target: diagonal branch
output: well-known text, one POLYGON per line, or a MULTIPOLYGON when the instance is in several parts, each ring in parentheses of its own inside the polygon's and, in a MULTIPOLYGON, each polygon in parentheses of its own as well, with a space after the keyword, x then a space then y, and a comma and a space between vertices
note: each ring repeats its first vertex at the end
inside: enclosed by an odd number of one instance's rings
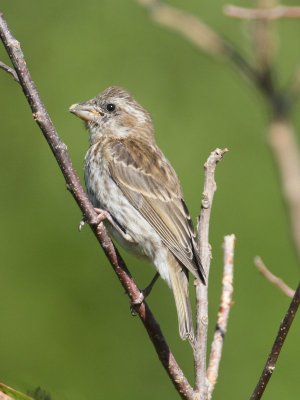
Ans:
POLYGON ((234 65, 241 74, 246 77, 265 98, 272 112, 269 128, 268 141, 276 162, 280 176, 282 192, 285 198, 289 213, 292 233, 299 259, 300 256, 300 152, 293 126, 289 117, 292 109, 299 97, 299 84, 297 75, 292 88, 281 89, 274 76, 274 69, 271 64, 276 40, 273 36, 271 30, 271 21, 275 16, 300 17, 300 7, 276 6, 276 1, 271 1, 273 7, 267 8, 246 9, 233 6, 228 6, 223 9, 226 14, 234 11, 245 12, 247 19, 256 14, 255 17, 273 17, 255 21, 255 54, 259 66, 252 66, 241 54, 236 47, 225 39, 201 19, 179 9, 168 5, 158 0, 135 0, 147 9, 152 19, 160 25, 178 32, 188 41, 193 44, 200 50, 217 59, 223 59, 234 65))
POLYGON ((276 363, 290 328, 292 324, 300 303, 300 283, 296 290, 286 315, 280 325, 280 327, 267 361, 265 366, 263 370, 258 383, 255 389, 250 398, 250 400, 259 400, 262 396, 269 381, 275 369, 276 363))
POLYGON ((0 61, 0 69, 2 69, 12 75, 15 81, 19 83, 20 83, 17 74, 14 69, 10 67, 4 63, 0 61))
POLYGON ((198 244, 202 263, 207 279, 207 284, 204 286, 200 281, 196 281, 196 338, 194 348, 195 367, 196 381, 195 390, 200 393, 200 398, 207 399, 207 389, 208 391, 206 372, 207 331, 208 325, 208 282, 211 257, 211 248, 209 242, 209 225, 211 210, 214 194, 216 190, 216 185, 214 176, 217 163, 222 159, 224 155, 228 150, 226 149, 217 149, 211 153, 204 166, 205 173, 204 188, 201 204, 201 211, 198 226, 198 244))
POLYGON ((224 8, 224 12, 227 16, 240 19, 252 20, 253 19, 274 20, 282 18, 300 18, 300 7, 280 6, 280 5, 270 8, 260 9, 262 8, 249 8, 241 7, 233 5, 226 5, 224 8))
POLYGON ((261 258, 262 257, 256 256, 254 259, 254 263, 258 270, 266 279, 277 287, 284 294, 288 297, 293 298, 295 291, 288 286, 282 279, 272 273, 266 266, 261 258))
MULTIPOLYGON (((97 215, 92 205, 86 195, 81 185, 77 174, 74 169, 67 150, 67 146, 63 143, 58 135, 47 111, 39 95, 36 87, 31 77, 22 51, 19 42, 13 37, 1 12, 0 13, 0 36, 13 65, 24 93, 30 106, 35 120, 39 126, 53 153, 58 163, 66 181, 67 186, 92 229, 96 237, 131 301, 134 303, 140 298, 141 294, 124 262, 109 237, 102 223, 97 226, 97 215)), ((143 301, 142 305, 136 306, 136 311, 144 325, 158 355, 174 386, 182 398, 188 400, 192 399, 193 391, 186 378, 178 365, 165 340, 159 326, 147 304, 143 301)))
POLYGON ((274 118, 269 127, 268 140, 270 146, 276 163, 278 167, 278 171, 281 183, 282 192, 290 215, 290 226, 295 247, 298 254, 298 259, 300 259, 300 184, 300 154, 299 147, 293 125, 288 120, 274 118))
POLYGON ((227 40, 220 35, 206 23, 199 18, 196 17, 175 7, 173 7, 157 0, 135 0, 148 10, 152 19, 160 25, 173 30, 180 34, 198 49, 205 52, 211 56, 222 60, 226 60, 233 64, 247 79, 259 85, 259 77, 258 73, 248 62, 236 48, 227 40))
POLYGON ((224 251, 224 267, 222 283, 222 289, 221 298, 215 332, 211 348, 209 363, 207 372, 208 384, 208 399, 211 399, 213 391, 217 381, 219 368, 227 326, 229 315, 232 304, 233 285, 234 257, 235 236, 234 234, 225 236, 223 245, 224 251))

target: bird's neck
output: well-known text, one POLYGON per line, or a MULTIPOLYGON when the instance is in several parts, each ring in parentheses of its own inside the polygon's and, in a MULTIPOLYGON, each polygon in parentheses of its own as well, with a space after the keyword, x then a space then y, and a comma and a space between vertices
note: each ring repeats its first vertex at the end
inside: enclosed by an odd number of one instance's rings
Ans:
POLYGON ((118 127, 118 129, 111 129, 107 128, 100 131, 94 130, 96 131, 90 130, 90 134, 89 141, 91 146, 106 139, 113 138, 117 140, 120 139, 132 138, 136 138, 153 141, 154 135, 153 128, 145 125, 135 127, 118 127))

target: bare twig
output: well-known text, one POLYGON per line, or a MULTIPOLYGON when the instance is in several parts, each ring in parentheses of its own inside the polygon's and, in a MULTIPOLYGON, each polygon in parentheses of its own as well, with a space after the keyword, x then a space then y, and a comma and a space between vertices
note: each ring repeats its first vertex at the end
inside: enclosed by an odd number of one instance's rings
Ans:
MULTIPOLYGON (((252 67, 241 55, 235 47, 225 40, 206 24, 198 18, 156 0, 136 0, 147 8, 155 21, 163 26, 173 29, 181 34, 200 49, 215 57, 223 57, 235 65, 242 74, 247 77, 264 96, 272 110, 272 119, 269 131, 269 142, 279 168, 284 195, 290 212, 290 218, 294 240, 300 258, 300 255, 300 155, 296 139, 292 126, 288 121, 290 111, 297 97, 294 93, 287 94, 284 90, 278 88, 270 62, 272 57, 272 37, 270 40, 269 24, 264 26, 258 25, 260 30, 260 37, 256 38, 257 43, 256 50, 260 54, 256 54, 259 64, 258 68, 252 67)), ((294 13, 298 7, 288 7, 289 11, 294 13)), ((258 9, 269 12, 270 9, 258 9)))
POLYGON ((156 0, 135 0, 148 10, 153 20, 163 26, 173 30, 179 33, 200 50, 205 52, 211 56, 229 60, 248 80, 256 82, 258 79, 258 75, 254 68, 249 64, 238 50, 228 41, 216 32, 208 25, 200 19, 188 13, 174 7, 168 5, 156 0))
MULTIPOLYGON (((19 43, 13 36, 9 30, 2 13, 0 13, 0 36, 17 74, 24 93, 32 110, 33 116, 43 133, 56 159, 65 178, 67 186, 91 227, 127 294, 133 303, 140 298, 141 294, 124 262, 109 237, 102 223, 97 226, 97 215, 92 205, 88 199, 82 187, 69 157, 66 145, 61 141, 47 112, 43 104, 27 67, 24 56, 19 43)), ((171 352, 164 338, 159 326, 147 304, 144 301, 140 306, 136 306, 136 310, 140 318, 143 323, 161 361, 177 391, 183 399, 192 399, 193 395, 193 391, 171 352)))
POLYGON ((260 400, 270 379, 272 374, 275 369, 276 363, 288 333, 297 311, 299 306, 300 300, 300 283, 296 290, 293 298, 286 315, 280 325, 280 327, 269 356, 265 366, 263 370, 258 383, 255 389, 250 398, 250 400, 260 400))
MULTIPOLYGON (((189 14, 155 0, 136 0, 148 9, 153 20, 161 25, 180 33, 185 38, 199 49, 216 58, 222 58, 236 67, 264 96, 271 108, 272 114, 269 137, 269 142, 279 169, 284 193, 290 214, 293 235, 300 258, 300 156, 295 135, 289 120, 289 113, 296 100, 299 98, 297 84, 295 90, 285 90, 279 87, 276 81, 271 63, 274 50, 274 37, 270 35, 271 26, 269 22, 270 18, 289 17, 298 17, 299 9, 294 7, 276 8, 270 13, 270 9, 259 9, 260 17, 264 14, 265 20, 256 21, 256 28, 262 29, 256 34, 256 58, 258 62, 258 67, 253 67, 232 44, 225 40, 210 27, 199 19, 189 14)), ((203 298, 199 294, 197 302, 201 299, 199 312, 202 316, 202 321, 198 314, 197 322, 199 331, 199 325, 203 331, 202 342, 196 350, 195 362, 196 366, 196 390, 201 390, 202 398, 207 398, 207 385, 205 371, 206 334, 207 316, 205 312, 207 305, 207 294, 203 293, 203 298)))
POLYGON ((14 69, 10 67, 4 63, 0 61, 0 69, 2 69, 12 75, 15 81, 19 83, 19 79, 14 69))
POLYGON ((256 256, 254 259, 254 263, 260 273, 269 281, 280 289, 282 293, 291 298, 293 298, 295 291, 288 286, 282 279, 274 275, 266 266, 261 258, 262 257, 256 256))
MULTIPOLYGON (((269 92, 274 93, 272 72, 272 65, 276 54, 277 48, 276 43, 277 45, 276 37, 274 29, 274 25, 271 20, 261 19, 256 20, 248 24, 250 28, 251 35, 253 42, 253 49, 254 55, 257 61, 257 68, 261 76, 261 78, 264 82, 264 86, 268 87, 269 92)), ((257 0, 256 2, 259 9, 269 9, 271 7, 276 5, 276 0, 257 0)))
MULTIPOLYGON (((201 207, 201 211, 197 229, 198 233, 198 243, 202 264, 205 271, 208 283, 211 255, 211 250, 209 242, 209 225, 211 210, 214 194, 216 190, 216 185, 214 177, 216 165, 228 150, 226 149, 217 149, 211 153, 204 166, 205 173, 204 182, 204 190, 202 196, 201 207)), ((196 281, 196 337, 194 349, 195 369, 196 379, 195 390, 200 393, 200 398, 207 399, 207 389, 208 391, 206 372, 207 331, 208 325, 208 284, 204 286, 200 281, 196 281)))
POLYGON ((199 50, 203 51, 213 57, 228 61, 248 80, 253 83, 255 87, 259 89, 264 96, 271 102, 273 106, 279 108, 282 104, 281 99, 278 98, 274 88, 271 84, 272 83, 268 75, 261 74, 261 71, 252 66, 243 56, 239 50, 231 43, 225 39, 199 18, 181 10, 156 0, 135 0, 148 10, 153 20, 159 24, 175 31, 179 33, 191 43, 196 46, 199 50))
POLYGON ((227 5, 222 9, 227 16, 240 19, 248 19, 246 20, 256 19, 273 20, 283 18, 300 18, 300 7, 278 6, 270 8, 266 8, 262 9, 258 8, 246 8, 233 5, 227 5))
POLYGON ((224 250, 224 267, 222 283, 222 289, 221 298, 215 332, 211 348, 209 363, 207 372, 207 376, 209 384, 208 389, 208 399, 211 399, 214 388, 217 381, 219 368, 222 352, 224 340, 227 329, 229 314, 232 304, 233 285, 234 257, 235 235, 229 235, 224 237, 224 242, 223 246, 224 250))
POLYGON ((275 120, 270 124, 268 137, 270 146, 273 152, 279 172, 283 194, 290 214, 290 220, 292 235, 299 258, 300 258, 300 175, 300 154, 298 145, 293 127, 288 121, 281 119, 275 120))

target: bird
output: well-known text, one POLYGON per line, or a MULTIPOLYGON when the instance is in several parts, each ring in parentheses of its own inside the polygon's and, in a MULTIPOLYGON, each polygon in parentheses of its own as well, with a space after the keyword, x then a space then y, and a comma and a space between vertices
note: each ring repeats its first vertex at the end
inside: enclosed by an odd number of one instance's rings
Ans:
POLYGON ((104 223, 110 235, 127 250, 152 262, 161 278, 165 281, 172 291, 174 296, 178 319, 179 334, 182 340, 194 341, 193 319, 189 297, 189 273, 205 284, 205 273, 200 259, 195 232, 189 212, 184 200, 179 180, 172 166, 156 143, 151 115, 123 88, 116 86, 110 86, 91 100, 71 105, 69 111, 84 121, 89 134, 89 146, 84 163, 84 177, 88 196, 95 209, 106 214, 104 223))

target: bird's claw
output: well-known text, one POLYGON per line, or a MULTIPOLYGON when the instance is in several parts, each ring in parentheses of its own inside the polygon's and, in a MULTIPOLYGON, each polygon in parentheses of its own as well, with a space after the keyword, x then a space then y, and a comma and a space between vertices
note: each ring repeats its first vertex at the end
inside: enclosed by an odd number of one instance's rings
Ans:
POLYGON ((136 306, 137 306, 141 305, 145 299, 145 297, 143 291, 141 291, 138 297, 132 301, 130 307, 130 311, 132 316, 136 316, 137 315, 136 308, 135 310, 136 306))
POLYGON ((97 208, 94 209, 97 214, 97 217, 95 222, 89 222, 85 216, 84 215, 80 222, 78 228, 79 231, 81 232, 85 224, 88 223, 92 225, 98 225, 106 219, 109 219, 110 217, 109 213, 107 211, 97 208))
POLYGON ((135 317, 137 314, 136 310, 135 312, 135 307, 132 303, 130 307, 130 312, 131 316, 135 317))
POLYGON ((94 209, 97 214, 97 225, 104 221, 106 219, 111 220, 111 217, 109 213, 105 210, 97 208, 94 208, 94 209))
POLYGON ((85 218, 82 218, 79 224, 78 228, 79 232, 81 232, 85 224, 86 223, 85 218))

